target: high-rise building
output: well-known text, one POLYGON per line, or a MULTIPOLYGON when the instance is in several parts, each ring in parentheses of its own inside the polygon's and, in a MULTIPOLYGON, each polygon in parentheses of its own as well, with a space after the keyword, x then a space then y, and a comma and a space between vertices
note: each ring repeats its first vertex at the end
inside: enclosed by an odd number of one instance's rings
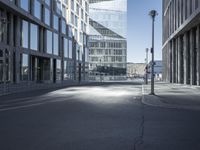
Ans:
POLYGON ((163 58, 163 68, 164 66, 163 75, 163 79, 170 82, 175 83, 181 83, 195 85, 200 85, 200 22, 199 18, 200 14, 200 0, 163 0, 163 58))
POLYGON ((126 77, 127 51, 127 43, 126 39, 127 35, 127 0, 90 0, 90 22, 89 45, 89 57, 90 63, 89 67, 90 75, 90 80, 97 80, 95 81, 104 80, 112 80, 117 79, 115 80, 121 79, 126 77))
POLYGON ((45 83, 58 83, 70 80, 86 80, 88 72, 88 52, 87 37, 89 29, 89 4, 88 0, 0 0, 0 83, 22 83, 26 82, 31 83, 38 83, 36 82, 45 83))

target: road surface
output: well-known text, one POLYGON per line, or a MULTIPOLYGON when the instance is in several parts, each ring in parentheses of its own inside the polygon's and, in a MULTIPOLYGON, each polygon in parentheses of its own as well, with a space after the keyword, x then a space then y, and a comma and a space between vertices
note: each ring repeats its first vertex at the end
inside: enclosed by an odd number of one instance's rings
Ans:
POLYGON ((108 83, 99 85, 77 86, 51 91, 40 91, 0 97, 0 150, 196 150, 200 149, 200 112, 198 111, 156 107, 145 105, 141 102, 142 98, 142 85, 138 83, 108 83))

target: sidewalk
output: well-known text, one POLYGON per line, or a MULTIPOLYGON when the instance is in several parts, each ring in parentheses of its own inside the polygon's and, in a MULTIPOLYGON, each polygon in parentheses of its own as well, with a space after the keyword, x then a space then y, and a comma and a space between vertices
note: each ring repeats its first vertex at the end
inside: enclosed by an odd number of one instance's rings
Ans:
POLYGON ((159 107, 170 108, 179 109, 196 110, 200 110, 200 87, 198 86, 182 85, 178 84, 160 83, 156 83, 155 86, 155 94, 157 95, 149 95, 151 88, 150 84, 148 85, 143 85, 143 95, 142 102, 147 105, 159 107))

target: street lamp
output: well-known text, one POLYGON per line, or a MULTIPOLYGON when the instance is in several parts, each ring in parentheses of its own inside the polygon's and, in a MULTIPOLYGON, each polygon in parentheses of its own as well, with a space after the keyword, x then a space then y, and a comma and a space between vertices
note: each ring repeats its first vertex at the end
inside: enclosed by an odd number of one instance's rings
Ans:
POLYGON ((146 60, 145 58, 146 62, 146 66, 145 68, 146 74, 146 84, 148 84, 148 53, 149 49, 147 47, 146 49, 146 60))
POLYGON ((151 16, 152 20, 152 46, 151 51, 152 55, 151 68, 151 93, 149 94, 154 95, 155 95, 154 90, 154 26, 155 18, 158 14, 156 10, 151 10, 149 14, 151 16))

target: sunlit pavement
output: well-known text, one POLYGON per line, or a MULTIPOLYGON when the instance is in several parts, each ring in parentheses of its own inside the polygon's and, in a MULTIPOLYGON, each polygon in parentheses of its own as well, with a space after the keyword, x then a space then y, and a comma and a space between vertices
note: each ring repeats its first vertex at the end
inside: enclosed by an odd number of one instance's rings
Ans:
POLYGON ((88 150, 174 150, 195 150, 200 149, 199 139, 200 141, 200 115, 199 111, 180 109, 174 109, 155 107, 144 105, 141 102, 143 96, 142 91, 142 84, 131 82, 122 83, 103 83, 96 85, 71 87, 52 91, 46 91, 42 94, 41 92, 25 93, 15 99, 11 96, 0 98, 0 150, 88 150))

